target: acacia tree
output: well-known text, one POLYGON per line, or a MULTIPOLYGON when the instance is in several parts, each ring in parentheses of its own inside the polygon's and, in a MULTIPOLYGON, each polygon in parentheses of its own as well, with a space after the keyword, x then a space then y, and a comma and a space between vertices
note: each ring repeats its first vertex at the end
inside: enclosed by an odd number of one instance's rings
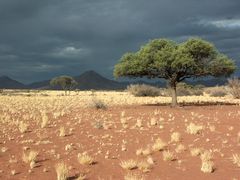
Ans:
POLYGON ((67 95, 67 92, 68 90, 70 95, 70 91, 78 84, 71 76, 67 76, 63 75, 65 76, 61 76, 53 78, 50 82, 50 85, 54 87, 55 86, 59 86, 65 91, 65 95, 67 95))
POLYGON ((145 45, 140 48, 140 50, 134 53, 127 53, 123 55, 118 64, 115 65, 114 71, 114 75, 116 78, 121 77, 127 77, 134 78, 138 77, 157 78, 163 78, 167 80, 172 93, 172 106, 177 106, 177 95, 176 91, 177 83, 182 81, 188 78, 194 78, 208 76, 218 77, 223 76, 228 76, 233 73, 236 68, 234 62, 225 55, 219 53, 213 44, 199 38, 192 38, 184 42, 179 44, 173 41, 166 39, 156 39, 151 41, 145 45))

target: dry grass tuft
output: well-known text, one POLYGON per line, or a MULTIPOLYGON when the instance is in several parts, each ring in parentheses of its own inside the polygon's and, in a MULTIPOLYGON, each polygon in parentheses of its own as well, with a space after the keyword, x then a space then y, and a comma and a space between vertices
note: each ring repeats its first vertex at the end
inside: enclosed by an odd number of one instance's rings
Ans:
POLYGON ((57 180, 67 180, 68 178, 68 176, 69 172, 67 167, 65 163, 61 162, 63 163, 60 163, 56 164, 55 168, 57 175, 57 180))
POLYGON ((45 114, 43 114, 42 117, 41 128, 43 128, 47 127, 48 123, 49 123, 49 119, 47 115, 45 114))
POLYGON ((179 142, 181 139, 181 134, 178 132, 173 132, 171 135, 171 142, 179 142))
POLYGON ((163 151, 163 160, 166 161, 172 161, 176 160, 176 159, 173 153, 169 151, 163 151))
POLYGON ((36 151, 30 151, 27 155, 24 151, 22 158, 22 160, 26 163, 36 162, 37 160, 38 152, 36 151))
POLYGON ((65 129, 64 127, 60 127, 59 132, 59 136, 61 137, 65 137, 66 136, 65 129))
POLYGON ((19 131, 22 133, 26 133, 28 130, 29 125, 25 123, 22 121, 19 123, 19 131))
POLYGON ((185 151, 186 149, 186 148, 183 144, 179 144, 176 148, 175 150, 177 153, 181 153, 185 151))
POLYGON ((132 170, 137 168, 138 166, 136 165, 138 165, 137 161, 136 161, 132 159, 128 160, 122 161, 121 160, 120 165, 123 169, 132 170))
POLYGON ((152 150, 155 151, 160 151, 164 150, 167 146, 167 142, 166 144, 162 139, 158 138, 158 140, 157 138, 152 146, 152 150))
POLYGON ((149 172, 151 168, 151 165, 146 161, 143 160, 137 163, 137 165, 138 169, 142 170, 144 173, 147 172, 149 172))
POLYGON ((208 151, 210 150, 205 150, 203 153, 202 152, 200 157, 202 161, 208 161, 212 160, 213 156, 212 152, 208 151))
POLYGON ((197 156, 201 155, 201 154, 203 150, 200 148, 193 148, 189 150, 191 151, 190 152, 192 156, 197 156))
POLYGON ((214 163, 211 161, 202 161, 201 171, 205 173, 212 173, 214 170, 214 163))
POLYGON ((124 176, 124 180, 145 180, 145 178, 140 175, 131 173, 128 174, 124 176))
POLYGON ((236 164, 239 168, 240 166, 240 155, 238 154, 233 154, 231 159, 232 159, 233 164, 236 164))
POLYGON ((95 163, 93 158, 87 154, 83 153, 81 154, 79 153, 77 158, 78 158, 79 163, 83 165, 91 165, 95 163))
POLYGON ((203 130, 203 126, 194 124, 195 123, 190 123, 187 127, 187 133, 189 134, 193 134, 194 135, 198 134, 203 130))
POLYGON ((85 180, 86 179, 86 175, 85 174, 82 174, 78 175, 78 176, 76 180, 85 180))

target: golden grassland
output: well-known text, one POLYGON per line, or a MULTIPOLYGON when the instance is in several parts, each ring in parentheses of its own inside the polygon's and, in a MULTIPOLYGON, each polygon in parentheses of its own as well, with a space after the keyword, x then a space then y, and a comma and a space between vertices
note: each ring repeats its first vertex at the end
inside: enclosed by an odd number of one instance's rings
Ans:
MULTIPOLYGON (((124 91, 120 92, 120 91, 71 91, 70 95, 64 96, 64 91, 49 91, 45 90, 37 91, 38 90, 25 91, 5 90, 7 95, 0 95, 1 104, 9 104, 9 102, 15 102, 14 104, 16 105, 20 103, 27 104, 31 103, 32 105, 36 104, 41 106, 41 105, 45 106, 48 102, 49 106, 63 103, 66 104, 71 105, 71 107, 85 107, 89 105, 93 100, 101 101, 108 106, 127 105, 163 105, 171 103, 171 97, 165 97, 161 96, 157 97, 136 97, 124 91)), ((205 93, 201 96, 178 96, 178 103, 195 104, 215 104, 219 103, 224 104, 224 103, 229 104, 240 104, 240 99, 234 99, 231 95, 227 95, 223 97, 212 97, 205 93)))

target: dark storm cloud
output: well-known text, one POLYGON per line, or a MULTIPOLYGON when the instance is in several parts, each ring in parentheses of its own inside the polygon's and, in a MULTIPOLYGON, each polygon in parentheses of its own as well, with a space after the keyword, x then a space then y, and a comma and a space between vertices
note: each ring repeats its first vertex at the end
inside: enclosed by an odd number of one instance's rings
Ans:
POLYGON ((43 0, 39 1, 25 0, 0 0, 0 74, 8 75, 22 81, 28 82, 50 78, 56 75, 64 74, 77 75, 88 69, 93 69, 108 77, 112 77, 112 68, 122 54, 128 51, 134 51, 150 39, 164 37, 170 38, 180 42, 192 36, 200 36, 215 43, 219 50, 227 54, 232 58, 239 62, 240 52, 240 15, 239 11, 240 7, 240 2, 237 0, 181 0, 152 0, 148 1, 144 0, 60 0, 43 0))

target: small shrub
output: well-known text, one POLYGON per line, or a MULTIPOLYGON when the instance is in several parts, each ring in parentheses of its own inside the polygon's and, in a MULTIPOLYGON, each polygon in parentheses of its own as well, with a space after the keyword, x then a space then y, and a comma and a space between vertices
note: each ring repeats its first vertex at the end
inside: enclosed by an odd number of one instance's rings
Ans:
POLYGON ((99 129, 103 129, 104 127, 104 123, 101 121, 95 121, 92 125, 94 128, 99 129))
POLYGON ((91 108, 100 109, 106 110, 107 109, 107 105, 101 100, 97 99, 92 99, 92 100, 87 106, 91 108))
POLYGON ((127 91, 131 94, 137 97, 148 97, 146 96, 153 97, 160 96, 161 94, 161 92, 159 88, 148 85, 142 84, 137 84, 135 85, 130 85, 127 87, 127 91))
POLYGON ((212 97, 223 97, 227 95, 227 91, 225 87, 221 86, 215 86, 217 87, 206 88, 205 93, 210 95, 212 97))
POLYGON ((238 78, 232 78, 234 79, 229 79, 228 82, 228 87, 231 95, 235 98, 240 99, 240 79, 238 78))

